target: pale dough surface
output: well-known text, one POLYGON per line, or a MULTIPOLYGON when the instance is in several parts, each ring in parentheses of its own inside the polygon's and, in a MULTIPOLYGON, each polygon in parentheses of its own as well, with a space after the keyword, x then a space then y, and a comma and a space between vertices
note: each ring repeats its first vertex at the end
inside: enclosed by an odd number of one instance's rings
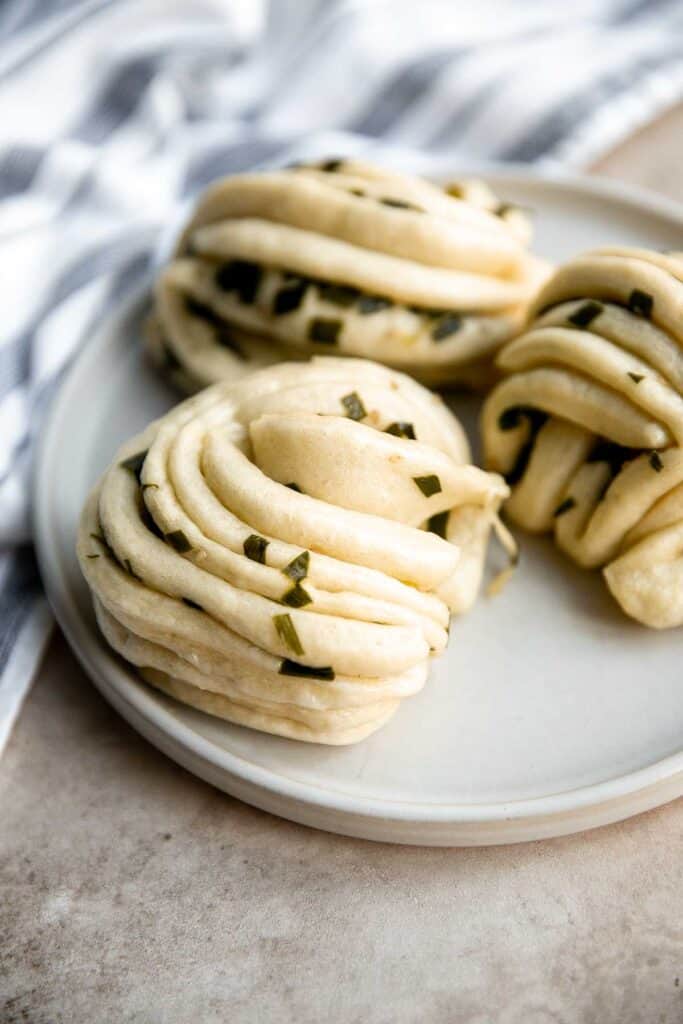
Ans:
POLYGON ((457 420, 439 398, 403 374, 366 361, 317 357, 308 363, 280 363, 235 382, 216 385, 187 400, 123 446, 85 504, 78 540, 79 561, 94 597, 99 626, 111 646, 140 669, 149 682, 183 701, 219 717, 287 737, 325 743, 353 743, 383 725, 403 700, 424 686, 430 657, 445 649, 450 616, 467 610, 479 590, 489 532, 508 489, 500 476, 472 467, 466 438, 457 420))
POLYGON ((487 465, 507 476, 513 492, 506 510, 516 524, 534 532, 553 531, 560 547, 582 566, 602 569, 610 590, 625 612, 650 627, 661 628, 683 624, 683 257, 678 253, 659 253, 641 249, 608 247, 577 257, 560 268, 534 301, 530 329, 505 347, 497 360, 506 377, 491 393, 483 410, 482 424, 487 465))
POLYGON ((522 328, 529 302, 548 273, 546 265, 529 254, 530 226, 524 211, 501 202, 481 181, 464 181, 441 188, 426 181, 350 160, 224 178, 204 192, 171 260, 157 280, 154 311, 148 329, 149 351, 177 385, 189 391, 221 379, 234 379, 262 365, 318 353, 370 358, 408 372, 429 384, 482 386, 491 378, 493 357, 502 344, 522 328))

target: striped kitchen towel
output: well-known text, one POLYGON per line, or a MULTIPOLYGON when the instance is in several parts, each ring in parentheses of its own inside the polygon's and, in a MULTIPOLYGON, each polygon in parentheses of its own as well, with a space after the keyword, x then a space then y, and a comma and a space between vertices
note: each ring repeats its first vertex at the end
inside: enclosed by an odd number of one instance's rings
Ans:
POLYGON ((569 5, 536 0, 420 0, 219 0, 5 0, 0 7, 0 276, 4 291, 0 361, 0 751, 43 651, 50 623, 30 544, 30 477, 34 443, 44 409, 70 359, 114 303, 149 266, 159 235, 184 202, 219 174, 324 155, 365 152, 404 165, 420 156, 416 169, 429 170, 429 156, 454 163, 488 159, 584 165, 683 95, 683 6, 679 0, 575 0, 569 5))

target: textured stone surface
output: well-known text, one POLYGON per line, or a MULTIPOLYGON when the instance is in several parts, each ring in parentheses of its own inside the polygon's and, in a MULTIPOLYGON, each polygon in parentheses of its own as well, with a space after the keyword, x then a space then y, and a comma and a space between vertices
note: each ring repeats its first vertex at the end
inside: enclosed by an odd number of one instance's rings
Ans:
POLYGON ((157 1022, 240 1021, 357 1022, 361 1024, 437 1021, 489 1024, 676 1022, 683 1020, 683 801, 625 823, 571 838, 521 846, 475 850, 438 850, 391 847, 337 837, 297 826, 244 806, 193 778, 139 738, 99 697, 60 642, 50 648, 49 659, 5 755, 0 773, 0 1020, 5 1024, 91 1024, 95 1021, 157 1022))
MULTIPOLYGON (((574 837, 522 846, 471 850, 392 848, 311 831, 244 806, 186 774, 138 737, 101 700, 59 640, 55 642, 0 766, 0 1024, 95 1024, 99 1023, 184 1024, 191 1022, 334 1024, 681 1024, 683 1013, 683 800, 625 823, 574 837)), ((655 185, 683 199, 679 162, 683 112, 678 110, 602 162, 599 171, 655 185)))

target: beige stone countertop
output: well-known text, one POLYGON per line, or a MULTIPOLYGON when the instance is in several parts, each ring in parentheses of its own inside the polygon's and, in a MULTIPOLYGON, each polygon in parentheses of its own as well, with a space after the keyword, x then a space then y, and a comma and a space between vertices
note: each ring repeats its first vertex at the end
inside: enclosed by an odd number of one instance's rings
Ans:
MULTIPOLYGON (((518 846, 461 850, 390 847, 309 830, 243 805, 189 775, 140 738, 101 699, 57 635, 0 765, 0 1024, 189 1024, 193 1022, 332 1024, 681 1024, 683 1020, 683 799, 627 822, 572 837, 518 846)), ((594 170, 683 198, 683 109, 677 109, 630 140, 594 170)))

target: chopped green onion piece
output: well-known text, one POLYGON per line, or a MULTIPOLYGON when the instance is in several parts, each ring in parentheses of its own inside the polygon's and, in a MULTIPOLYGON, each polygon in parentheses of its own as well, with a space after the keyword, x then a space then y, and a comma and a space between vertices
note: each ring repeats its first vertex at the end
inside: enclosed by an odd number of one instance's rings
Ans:
POLYGON ((277 292, 274 299, 273 308, 274 315, 282 315, 287 314, 298 309, 303 301, 308 285, 307 281, 301 280, 292 285, 288 285, 277 292))
POLYGON ((332 345, 336 345, 342 328, 342 321, 322 318, 313 318, 309 326, 308 336, 310 340, 321 344, 332 345))
POLYGON ((193 609, 200 611, 204 611, 203 607, 197 602, 191 599, 186 597, 182 597, 181 599, 184 604, 193 609))
POLYGON ((293 623, 288 613, 273 616, 273 621, 279 637, 296 655, 304 655, 304 650, 293 623))
POLYGON ((432 319, 437 319, 442 317, 448 315, 448 311, 441 309, 421 307, 419 306, 414 305, 406 307, 412 312, 420 316, 426 316, 432 319))
POLYGON ((265 554, 269 542, 260 535, 252 534, 243 541, 243 549, 246 557, 258 563, 265 564, 265 554))
POLYGON ((663 462, 658 452, 654 451, 650 454, 649 462, 650 466, 657 472, 661 472, 663 468, 663 462))
POLYGON ((436 514, 429 518, 427 525, 427 530, 447 540, 447 527, 450 514, 450 509, 436 514))
POLYGON ((124 468, 130 471, 136 479, 139 484, 141 482, 140 477, 143 465, 148 452, 146 449, 129 457, 122 461, 119 465, 124 468))
POLYGON ((302 489, 299 486, 299 485, 294 482, 290 482, 285 485, 285 486, 294 491, 298 493, 303 493, 302 489))
POLYGON ((178 553, 185 553, 192 550, 192 546, 182 530, 177 530, 164 534, 164 538, 178 553))
POLYGON ((337 172, 342 168, 344 161, 340 158, 333 158, 325 161, 320 164, 320 170, 331 173, 337 172))
POLYGON ((358 302, 357 307, 358 312, 363 315, 369 315, 387 309, 393 305, 392 300, 377 296, 366 295, 361 297, 358 302))
POLYGON ((515 208, 515 206, 509 203, 505 202, 500 202, 494 209, 492 212, 496 215, 500 217, 504 217, 507 213, 513 211, 515 208))
POLYGON ((575 310, 568 318, 568 322, 577 327, 581 328, 589 326, 595 318, 603 312, 604 308, 602 303, 594 301, 588 301, 575 310))
POLYGON ((391 197, 381 197, 379 201, 384 205, 395 208, 409 210, 415 212, 423 213, 424 212, 422 208, 410 202, 404 200, 391 197))
POLYGON ((359 421, 366 417, 367 413, 363 404, 357 392, 353 392, 339 399, 347 412, 348 417, 355 421, 359 421))
POLYGON ((438 476, 434 474, 425 476, 412 478, 425 497, 429 497, 442 491, 441 483, 438 476))
POLYGON ((283 568, 282 573, 295 582, 302 580, 307 576, 310 562, 310 552, 306 550, 302 552, 283 568))
POLYGON ((360 294, 359 290, 355 287, 339 284, 322 282, 318 285, 318 289, 321 299, 335 305, 346 308, 351 306, 358 298, 360 294))
POLYGON ((416 436, 413 424, 406 421, 395 421, 386 428, 384 432, 402 438, 415 440, 416 436))
POLYGON ((635 373, 629 371, 627 375, 637 384, 638 384, 644 379, 644 375, 635 373))
POLYGON ((214 329, 214 339, 219 346, 227 348, 244 361, 248 361, 248 357, 236 340, 224 320, 206 304, 199 301, 189 295, 185 300, 185 308, 188 314, 201 319, 214 329))
POLYGON ((630 294, 627 303, 629 310, 635 314, 647 319, 651 317, 654 302, 653 296, 638 289, 633 289, 630 294))
POLYGON ((228 292, 236 291, 241 302, 246 303, 252 303, 260 284, 262 276, 262 270, 257 264, 243 260, 233 260, 220 266, 216 271, 215 276, 216 285, 221 289, 228 292))
POLYGON ((283 596, 281 600, 285 604, 291 607, 297 608, 304 607, 312 602, 310 595, 300 583, 296 582, 283 596))
POLYGON ((577 503, 573 497, 565 498, 556 509, 553 514, 554 518, 558 518, 575 507, 577 503))
POLYGON ((460 330, 463 322, 462 317, 456 314, 448 314, 436 324, 431 333, 433 340, 440 341, 450 336, 460 330))
POLYGON ((331 681, 335 679, 335 674, 333 668, 329 666, 323 667, 314 667, 300 664, 289 659, 283 659, 279 669, 279 674, 307 678, 312 678, 327 681, 331 681))

